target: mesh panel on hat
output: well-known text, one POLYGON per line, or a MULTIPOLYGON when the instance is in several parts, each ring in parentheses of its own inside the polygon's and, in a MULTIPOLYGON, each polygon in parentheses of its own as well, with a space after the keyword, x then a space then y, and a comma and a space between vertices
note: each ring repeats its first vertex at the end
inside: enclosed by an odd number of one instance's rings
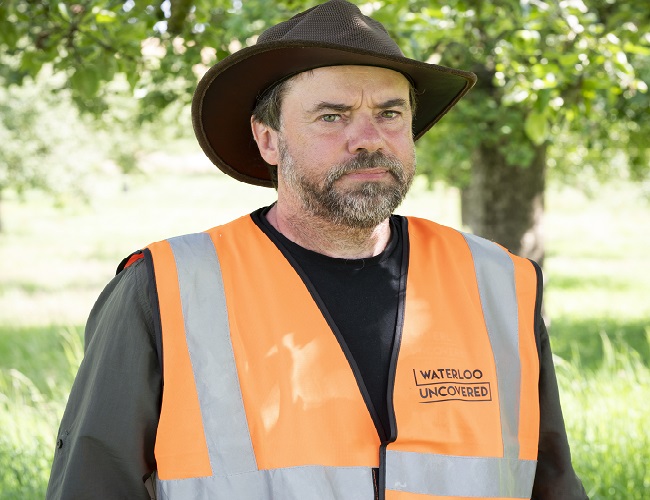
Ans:
POLYGON ((281 40, 299 40, 319 42, 363 49, 370 47, 376 52, 399 57, 403 55, 399 47, 390 37, 382 24, 362 14, 356 6, 346 1, 336 0, 331 1, 313 8, 286 21, 270 28, 259 37, 258 43, 262 43, 281 40))

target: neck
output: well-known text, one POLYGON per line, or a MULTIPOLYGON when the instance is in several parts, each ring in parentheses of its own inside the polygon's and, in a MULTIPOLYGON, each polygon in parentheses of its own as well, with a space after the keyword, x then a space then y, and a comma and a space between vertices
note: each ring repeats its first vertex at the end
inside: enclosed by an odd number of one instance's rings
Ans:
POLYGON ((371 228, 356 228, 332 224, 328 221, 309 214, 302 213, 299 217, 292 211, 276 203, 267 214, 267 219, 273 227, 290 240, 306 249, 311 250, 330 257, 353 259, 368 258, 379 254, 384 250, 390 239, 390 227, 388 219, 371 228))

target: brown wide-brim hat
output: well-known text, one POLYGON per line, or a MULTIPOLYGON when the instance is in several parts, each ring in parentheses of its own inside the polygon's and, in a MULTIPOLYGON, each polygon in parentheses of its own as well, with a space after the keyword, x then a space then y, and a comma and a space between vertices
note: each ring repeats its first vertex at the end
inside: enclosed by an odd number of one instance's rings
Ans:
POLYGON ((381 24, 361 13, 357 6, 344 0, 330 0, 266 30, 254 46, 244 48, 220 61, 208 70, 199 83, 193 98, 192 115, 194 130, 200 144, 208 158, 225 173, 241 181, 260 186, 273 186, 269 167, 260 155, 251 131, 250 118, 257 101, 273 84, 305 71, 326 66, 351 65, 375 66, 390 69, 404 74, 415 87, 417 96, 417 110, 413 125, 413 133, 416 140, 428 130, 466 94, 476 81, 476 74, 406 58, 381 24))

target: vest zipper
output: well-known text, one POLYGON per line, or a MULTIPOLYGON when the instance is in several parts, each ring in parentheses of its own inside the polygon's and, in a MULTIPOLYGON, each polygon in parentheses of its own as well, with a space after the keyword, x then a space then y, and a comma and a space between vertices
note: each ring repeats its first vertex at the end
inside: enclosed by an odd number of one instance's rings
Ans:
POLYGON ((386 449, 387 443, 383 443, 380 447, 380 464, 379 468, 378 481, 377 500, 385 500, 386 494, 386 466, 385 462, 386 454, 386 449))
POLYGON ((374 498, 375 500, 379 500, 379 492, 378 479, 378 475, 379 469, 377 468, 373 468, 372 470, 372 474, 374 493, 374 498))
POLYGON ((394 387, 397 363, 400 349, 403 330, 406 296, 406 286, 409 262, 410 246, 408 228, 408 221, 404 217, 402 226, 403 244, 400 285, 399 290, 397 319, 394 339, 392 348, 387 389, 387 402, 389 422, 388 436, 386 441, 383 441, 380 447, 379 463, 378 500, 385 500, 386 492, 386 453, 388 445, 396 440, 398 431, 397 426, 393 402, 394 387))

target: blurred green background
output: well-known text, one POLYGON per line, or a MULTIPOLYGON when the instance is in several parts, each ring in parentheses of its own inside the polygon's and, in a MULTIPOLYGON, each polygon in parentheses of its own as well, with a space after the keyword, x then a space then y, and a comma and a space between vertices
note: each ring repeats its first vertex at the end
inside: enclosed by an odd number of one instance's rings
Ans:
MULTIPOLYGON (((646 256, 650 243, 649 129, 650 5, 616 0, 506 0, 493 2, 393 0, 355 3, 384 23, 409 57, 477 72, 479 83, 418 145, 419 177, 399 213, 422 216, 488 237, 543 264, 546 281, 545 311, 554 349, 564 411, 576 467, 592 499, 647 499, 650 494, 650 434, 650 265, 646 256)), ((315 2, 250 0, 108 1, 71 2, 11 0, 0 4, 0 499, 43 498, 58 424, 82 351, 83 326, 92 304, 122 258, 150 242, 177 234, 203 230, 274 201, 273 191, 237 183, 208 163, 193 138, 188 107, 197 79, 209 65, 255 40, 256 33, 315 2)))

